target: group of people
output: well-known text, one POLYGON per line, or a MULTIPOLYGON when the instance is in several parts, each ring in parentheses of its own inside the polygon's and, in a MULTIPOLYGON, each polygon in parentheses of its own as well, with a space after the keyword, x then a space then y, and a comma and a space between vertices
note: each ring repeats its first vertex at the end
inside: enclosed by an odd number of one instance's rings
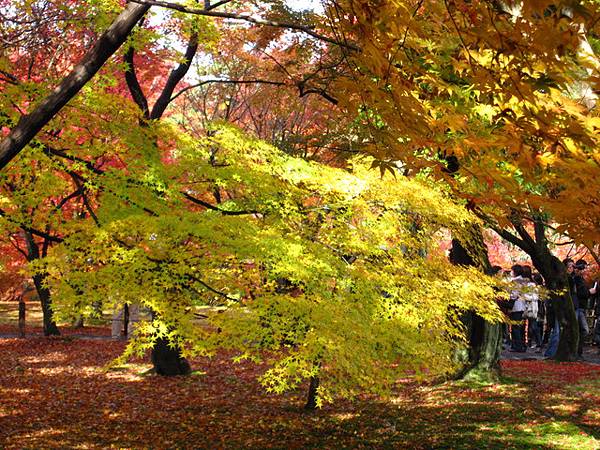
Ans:
MULTIPOLYGON (((533 272, 530 266, 526 265, 514 264, 509 273, 505 274, 512 282, 509 300, 501 302, 501 306, 510 320, 510 325, 505 326, 505 344, 514 352, 526 352, 529 347, 540 353, 545 349, 544 356, 553 357, 557 350, 560 334, 560 327, 552 303, 542 294, 544 281, 541 275, 533 272)), ((583 358, 583 346, 592 334, 592 345, 600 345, 600 295, 597 282, 590 286, 585 279, 585 273, 588 268, 587 262, 581 259, 576 262, 568 258, 563 261, 568 275, 569 289, 578 322, 580 335, 578 351, 579 358, 583 358), (591 327, 588 318, 593 323, 591 327)), ((502 270, 496 265, 493 272, 498 273, 502 270)))

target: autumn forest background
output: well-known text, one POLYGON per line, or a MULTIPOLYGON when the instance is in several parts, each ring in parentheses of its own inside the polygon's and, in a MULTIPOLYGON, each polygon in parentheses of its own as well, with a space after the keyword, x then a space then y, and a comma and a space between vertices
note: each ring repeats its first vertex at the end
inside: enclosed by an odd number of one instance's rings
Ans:
POLYGON ((593 285, 600 262, 600 114, 600 1, 255 0, 0 0, 0 448, 600 448, 600 360, 579 328, 563 258, 588 261, 587 282, 593 285), (544 279, 543 298, 555 313, 559 336, 557 353, 547 360, 532 354, 517 359, 503 352, 503 331, 510 323, 501 307, 515 287, 491 267, 509 269, 515 263, 530 265, 544 279), (585 360, 578 355, 578 343, 586 341, 585 360))

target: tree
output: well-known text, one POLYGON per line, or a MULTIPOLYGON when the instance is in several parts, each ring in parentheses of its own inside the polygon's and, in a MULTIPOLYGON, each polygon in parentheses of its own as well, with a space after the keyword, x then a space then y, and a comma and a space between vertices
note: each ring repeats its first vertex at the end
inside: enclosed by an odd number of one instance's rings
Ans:
MULTIPOLYGON (((574 92, 573 85, 597 86, 597 62, 594 55, 584 51, 585 33, 591 33, 597 25, 598 4, 579 5, 568 12, 553 2, 520 2, 518 13, 508 11, 502 2, 381 2, 375 10, 363 1, 339 1, 333 10, 339 28, 347 38, 362 43, 362 51, 348 55, 355 71, 339 85, 351 94, 342 99, 349 112, 357 112, 365 127, 365 134, 359 138, 364 149, 378 158, 384 171, 395 159, 416 170, 426 168, 451 185, 456 195, 467 199, 473 209, 481 208, 501 227, 511 227, 510 216, 526 217, 531 210, 549 215, 580 242, 598 240, 597 209, 586 192, 598 192, 595 170, 597 154, 598 118, 586 105, 590 97, 574 92), (576 196, 582 203, 572 204, 576 196)), ((565 314, 569 328, 575 328, 570 314, 565 314)))
POLYGON ((133 3, 129 3, 123 11, 100 37, 94 46, 74 68, 68 76, 31 112, 22 116, 7 136, 0 141, 0 169, 4 168, 36 135, 83 87, 90 80, 125 41, 132 29, 148 10, 150 6, 133 3))
MULTIPOLYGON (((472 309, 489 320, 501 320, 490 280, 471 269, 449 265, 444 255, 435 254, 433 235, 443 224, 459 230, 478 220, 425 181, 383 179, 358 160, 344 171, 290 157, 231 128, 222 126, 201 141, 186 140, 180 132, 176 155, 166 169, 170 185, 148 209, 163 203, 161 215, 150 216, 137 209, 119 208, 119 214, 100 228, 86 228, 70 237, 46 260, 56 297, 71 308, 77 293, 72 286, 81 286, 88 301, 101 294, 119 302, 140 302, 155 311, 155 321, 143 325, 126 353, 142 352, 162 336, 182 348, 185 354, 210 354, 217 348, 235 348, 240 358, 265 358, 272 367, 261 379, 268 389, 278 393, 293 388, 303 379, 319 379, 318 404, 339 395, 346 396, 363 391, 380 391, 401 373, 411 370, 426 378, 453 370, 450 350, 460 343, 463 330, 457 318, 461 311, 472 309), (218 307, 219 312, 207 310, 208 326, 194 324, 194 311, 199 305, 218 307), (224 200, 215 205, 214 190, 218 187, 224 200), (94 260, 92 271, 87 261, 94 260)), ((109 217, 111 205, 99 208, 98 216, 109 217)))
POLYGON ((557 352, 555 358, 560 361, 576 361, 578 341, 581 338, 569 289, 566 269, 562 262, 550 251, 546 234, 546 224, 542 215, 533 215, 533 232, 527 229, 525 219, 515 215, 511 218, 516 235, 511 233, 505 229, 496 228, 498 234, 524 251, 530 256, 535 267, 543 277, 550 296, 551 304, 560 328, 560 338, 557 352))
MULTIPOLYGON (((464 311, 462 318, 466 331, 468 346, 457 351, 457 357, 461 363, 454 377, 467 380, 490 381, 497 381, 500 373, 499 359, 502 347, 502 324, 488 321, 474 311, 464 311)), ((468 249, 457 239, 452 239, 452 247, 450 251, 450 261, 454 264, 475 267, 483 273, 491 274, 491 266, 481 228, 477 226, 472 226, 468 249)), ((497 298, 502 298, 499 292, 497 298)))
MULTIPOLYGON (((219 1, 213 4, 205 2, 204 8, 192 8, 173 3, 158 1, 134 0, 127 5, 75 67, 50 94, 45 97, 34 109, 20 118, 18 122, 0 142, 0 169, 4 168, 36 135, 49 121, 53 119, 70 100, 86 85, 105 63, 121 46, 130 35, 133 29, 153 5, 159 6, 193 15, 239 20, 248 23, 275 28, 289 29, 305 33, 320 40, 341 45, 345 44, 314 31, 314 25, 274 20, 269 20, 269 16, 281 14, 280 2, 274 1, 264 1, 266 18, 262 18, 242 13, 214 11, 214 9, 229 4, 231 0, 219 1)), ((172 98, 158 98, 156 113, 160 115, 172 98)), ((5 75, 5 80, 12 81, 10 75, 5 75)))
MULTIPOLYGON (((116 176, 106 184, 107 176, 98 182, 97 177, 107 174, 107 170, 99 167, 104 163, 130 171, 137 162, 123 162, 118 152, 106 152, 104 145, 94 146, 89 128, 98 129, 98 124, 86 123, 88 129, 83 132, 70 122, 68 114, 56 115, 60 110, 91 78, 128 37, 133 38, 124 55, 126 64, 125 77, 128 89, 142 113, 142 124, 146 129, 142 134, 154 141, 155 154, 143 156, 155 160, 162 155, 157 145, 158 137, 148 123, 160 119, 169 105, 177 96, 175 89, 185 76, 197 51, 210 45, 214 31, 207 21, 195 17, 206 15, 218 18, 237 19, 273 29, 290 29, 303 31, 320 39, 328 39, 312 31, 313 27, 277 20, 265 20, 278 15, 288 17, 287 11, 277 6, 277 1, 264 12, 266 19, 256 19, 240 13, 220 13, 211 11, 230 2, 205 3, 203 9, 183 8, 184 15, 175 12, 172 21, 177 28, 179 35, 188 42, 183 61, 166 77, 164 86, 150 110, 147 98, 136 72, 140 67, 133 62, 136 57, 135 46, 147 44, 150 40, 146 29, 131 36, 134 27, 146 13, 151 5, 136 5, 134 1, 128 5, 107 30, 97 40, 93 48, 84 54, 80 63, 40 105, 27 115, 23 113, 16 98, 7 95, 4 99, 12 104, 7 110, 21 115, 20 119, 7 116, 6 124, 13 129, 0 146, 0 153, 5 150, 5 163, 24 147, 51 118, 56 129, 37 137, 45 147, 45 151, 74 181, 84 185, 93 185, 96 192, 109 191, 121 200, 132 201, 119 183, 146 183, 129 177, 116 176), (90 156, 73 156, 73 150, 84 148, 90 156)), ((50 59, 50 67, 57 53, 64 57, 64 52, 59 51, 63 43, 56 41, 57 37, 64 36, 64 28, 56 25, 63 21, 67 23, 75 17, 64 16, 62 8, 46 3, 32 9, 32 21, 40 27, 29 29, 32 41, 43 41, 48 48, 39 48, 46 53, 52 53, 49 41, 56 47, 54 55, 50 59)), ((4 71, 5 83, 21 90, 18 96, 24 108, 36 100, 18 77, 23 72, 11 62, 6 65, 15 71, 4 71)), ((103 74, 105 78, 94 84, 103 94, 109 92, 112 81, 110 73, 114 66, 106 69, 103 74)), ((101 225, 94 209, 98 204, 88 199, 84 195, 86 211, 96 224, 101 225)), ((31 79, 32 67, 37 67, 33 55, 26 78, 31 79)), ((125 133, 117 139, 123 142, 131 138, 131 133, 125 133)), ((297 86, 308 93, 307 79, 297 86)), ((33 78, 42 85, 49 78, 37 76, 33 78)), ((87 92, 76 107, 87 103, 89 96, 87 92)), ((29 12, 27 3, 13 6, 29 12)), ((17 54, 22 43, 17 40, 13 52, 17 54)), ((109 97, 95 96, 101 105, 109 97)), ((250 36, 259 39, 261 35, 251 30, 250 36)), ((49 298, 49 291, 44 288, 42 298, 49 298)), ((99 23, 106 19, 105 15, 95 18, 99 23)), ((178 7, 164 3, 160 5, 174 9, 178 7)), ((154 56, 151 52, 145 51, 143 57, 154 56)), ((102 117, 102 112, 95 108, 95 113, 102 117)), ((69 37, 74 40, 82 37, 76 35, 69 37)), ((35 277, 43 277, 43 273, 38 272, 35 277)), ((153 71, 157 70, 157 64, 153 64, 153 71)), ((89 35, 84 35, 84 40, 89 39, 89 35)), ((85 46, 81 42, 78 50, 85 46)), ((44 255, 48 247, 44 244, 44 255)), ((105 118, 111 108, 107 108, 105 118)), ((12 30, 6 32, 11 36, 12 30)), ((161 64, 160 69, 167 68, 161 64)))

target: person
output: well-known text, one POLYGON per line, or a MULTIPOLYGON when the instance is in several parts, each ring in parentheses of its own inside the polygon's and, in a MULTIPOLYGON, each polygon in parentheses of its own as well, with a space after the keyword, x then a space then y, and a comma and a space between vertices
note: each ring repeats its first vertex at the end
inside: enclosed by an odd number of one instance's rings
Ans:
POLYGON ((537 348, 537 353, 540 353, 543 345, 542 332, 544 328, 545 308, 544 302, 540 298, 540 293, 538 287, 543 286, 543 277, 537 273, 532 276, 533 287, 532 285, 531 299, 534 304, 531 310, 531 317, 529 320, 529 327, 528 332, 534 342, 531 346, 533 348, 537 348))
POLYGON ((533 280, 533 276, 531 267, 527 265, 522 265, 524 284, 523 297, 526 303, 525 310, 523 316, 526 320, 526 325, 525 329, 527 330, 526 343, 529 346, 533 348, 538 347, 541 343, 541 336, 537 327, 538 303, 539 296, 536 289, 536 285, 533 280))
POLYGON ((576 315, 579 327, 578 356, 581 358, 583 354, 583 347, 585 339, 589 333, 589 327, 587 322, 586 313, 590 296, 590 291, 587 286, 583 275, 587 267, 587 262, 581 258, 573 266, 572 276, 574 289, 577 300, 577 304, 574 303, 576 315))
MULTIPOLYGON (((547 305, 547 311, 549 316, 552 315, 553 317, 552 321, 553 327, 551 332, 548 346, 544 355, 545 357, 552 358, 556 354, 560 337, 560 325, 553 305, 549 302, 547 305)), ((577 308, 578 303, 572 276, 574 269, 574 263, 571 258, 567 258, 562 260, 567 272, 567 277, 569 292, 575 308, 577 308)))
POLYGON ((509 317, 512 322, 511 327, 511 346, 510 351, 515 352, 526 352, 525 338, 524 334, 523 315, 526 308, 526 301, 524 295, 524 289, 526 281, 523 277, 523 266, 516 264, 511 267, 512 281, 514 284, 514 288, 511 292, 510 297, 514 302, 509 317))
MULTIPOLYGON (((600 300, 597 296, 595 299, 595 305, 594 311, 595 321, 593 339, 593 343, 600 347, 600 304, 600 300)), ((597 284, 594 285, 595 294, 597 294, 597 284)), ((600 353, 600 348, 599 348, 598 352, 600 353)))

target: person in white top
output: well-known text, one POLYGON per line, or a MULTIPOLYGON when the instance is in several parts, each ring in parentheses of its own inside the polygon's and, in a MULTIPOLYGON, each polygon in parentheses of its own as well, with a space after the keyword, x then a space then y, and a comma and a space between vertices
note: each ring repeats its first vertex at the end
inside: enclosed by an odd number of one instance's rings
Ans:
POLYGON ((512 323, 511 328, 511 346, 510 351, 515 352, 526 352, 525 338, 524 333, 523 315, 526 308, 525 287, 527 280, 523 278, 523 266, 516 264, 511 267, 512 275, 512 282, 514 283, 514 287, 510 295, 511 301, 514 301, 513 305, 510 312, 509 317, 512 323))
POLYGON ((526 282, 526 290, 524 294, 526 302, 526 308, 524 312, 524 317, 527 321, 528 338, 527 340, 530 347, 535 348, 540 347, 542 343, 541 334, 541 330, 538 325, 539 303, 539 292, 537 288, 537 284, 534 280, 533 274, 530 266, 524 265, 523 268, 523 277, 526 282))

